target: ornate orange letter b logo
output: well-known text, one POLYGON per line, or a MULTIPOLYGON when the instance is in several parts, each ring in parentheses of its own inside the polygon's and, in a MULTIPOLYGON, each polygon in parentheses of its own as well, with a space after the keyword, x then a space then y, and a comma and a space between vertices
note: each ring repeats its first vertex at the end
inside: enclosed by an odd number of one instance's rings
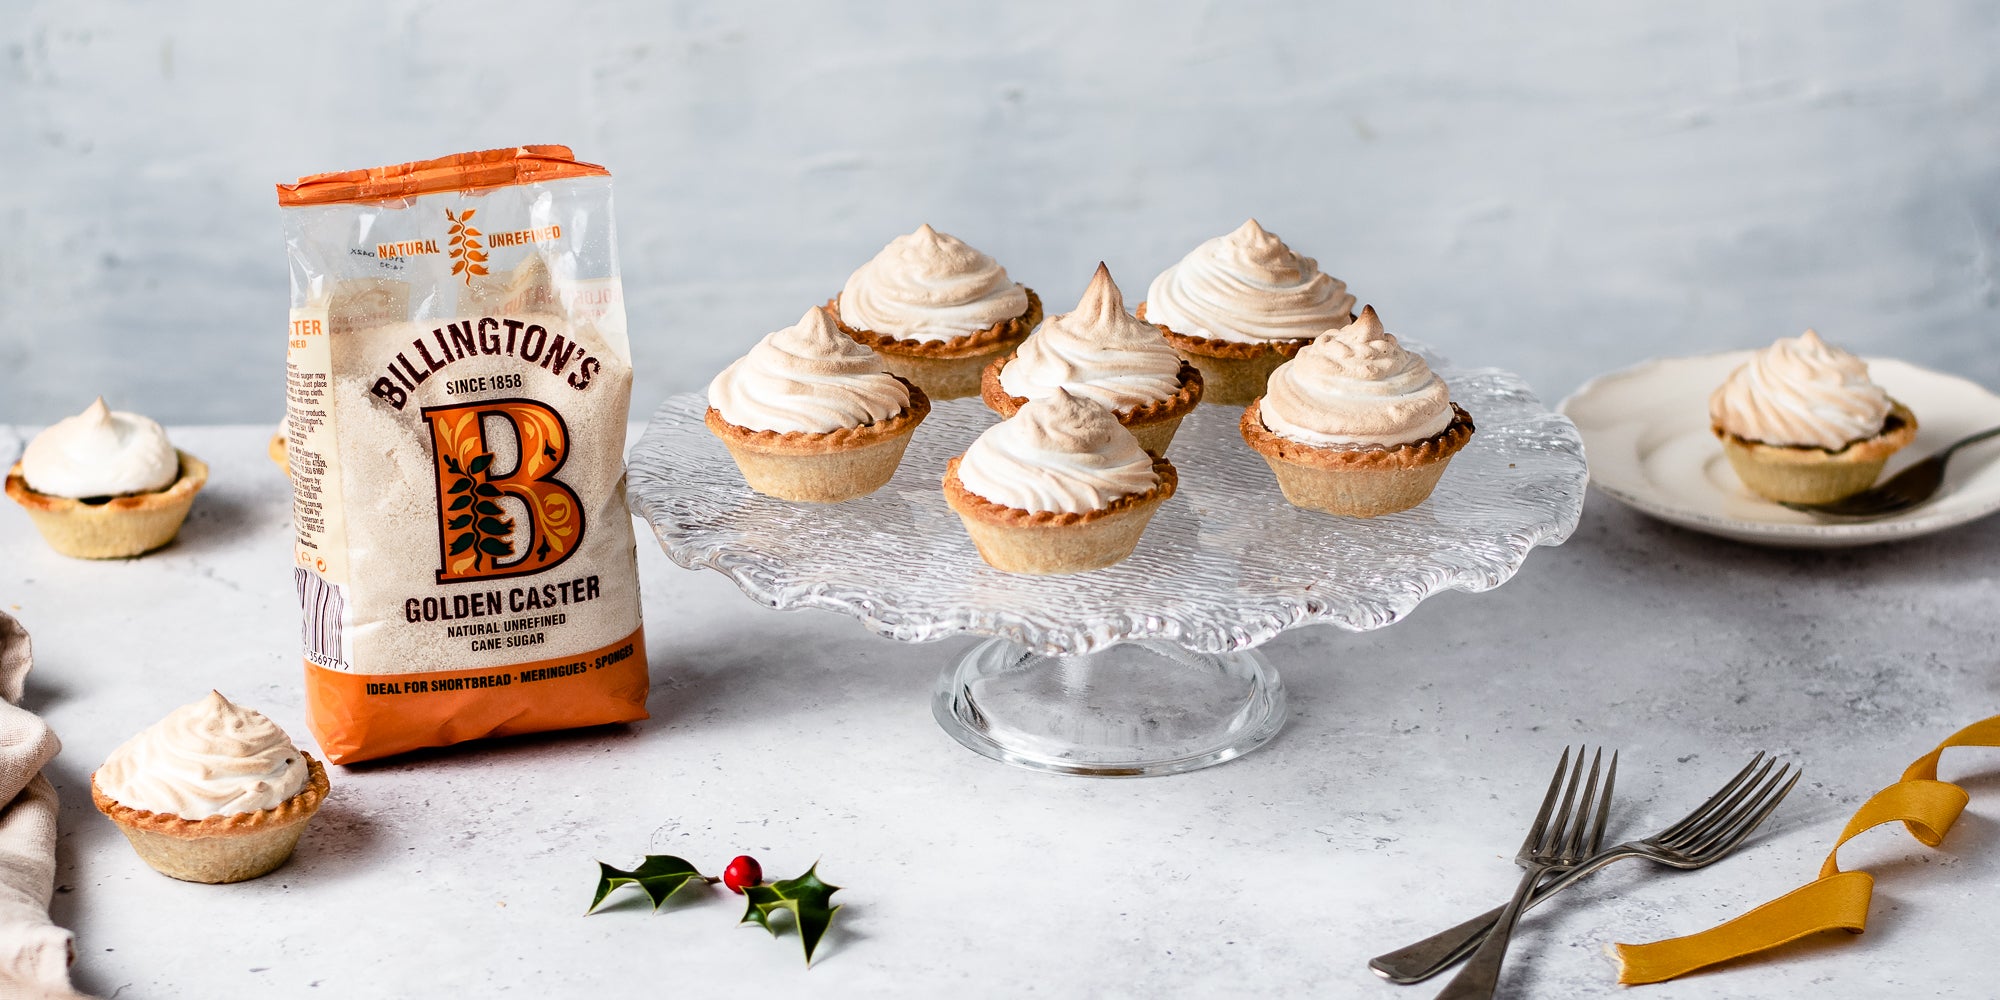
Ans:
POLYGON ((566 425, 553 409, 532 400, 502 399, 421 410, 433 436, 439 505, 440 584, 517 576, 552 568, 569 557, 584 537, 584 518, 577 493, 554 477, 566 460, 569 442, 566 425), (513 428, 513 456, 496 455, 486 430, 488 417, 506 421, 513 428), (501 500, 515 498, 525 507, 525 518, 512 516, 501 500), (494 473, 495 465, 512 467, 504 475, 494 473))

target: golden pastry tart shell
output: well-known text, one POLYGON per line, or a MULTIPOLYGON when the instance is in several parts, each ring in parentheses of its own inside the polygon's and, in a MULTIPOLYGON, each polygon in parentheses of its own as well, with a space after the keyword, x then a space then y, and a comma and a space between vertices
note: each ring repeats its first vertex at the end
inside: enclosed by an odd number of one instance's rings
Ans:
POLYGON ((42 493, 29 488, 19 462, 10 470, 5 482, 5 493, 25 509, 47 543, 60 554, 77 558, 106 559, 134 557, 169 544, 177 534, 210 473, 207 464, 183 451, 177 451, 180 471, 176 481, 161 491, 116 497, 94 503, 42 493))
MULTIPOLYGON (((1244 406, 1263 394, 1270 374, 1313 341, 1314 337, 1250 342, 1235 341, 1187 335, 1162 326, 1163 333, 1175 350, 1199 368, 1207 387, 1205 400, 1213 404, 1244 406)), ((1134 314, 1143 321, 1146 316, 1146 302, 1139 302, 1134 314)))
MULTIPOLYGON (((1114 411, 1117 418, 1139 441, 1142 448, 1156 456, 1164 455, 1183 418, 1201 402, 1205 392, 1205 381, 1197 367, 1183 359, 1178 374, 1178 387, 1175 393, 1165 399, 1114 411)), ((982 376, 980 394, 983 401, 1004 419, 1010 418, 1028 401, 1026 397, 1013 396, 1001 387, 1000 372, 1016 355, 1011 351, 989 363, 982 376)))
POLYGON ((898 414, 876 423, 822 433, 757 431, 731 423, 712 407, 705 412, 705 425, 727 447, 749 486, 760 493, 787 501, 833 503, 869 494, 888 482, 899 465, 912 434, 932 408, 925 391, 898 375, 909 389, 910 403, 898 414))
POLYGON ((997 322, 987 329, 941 341, 902 339, 868 330, 857 330, 840 319, 838 294, 825 305, 843 332, 881 355, 888 370, 918 386, 933 400, 963 398, 979 395, 981 372, 994 357, 1014 350, 1043 319, 1043 305, 1034 291, 1022 285, 1028 300, 1027 309, 1018 316, 997 322))
POLYGON ((173 815, 140 810, 118 802, 103 791, 92 775, 91 790, 94 805, 118 826, 142 860, 161 873, 180 880, 216 884, 254 879, 275 869, 291 856, 302 833, 329 793, 329 781, 321 763, 301 749, 308 767, 308 781, 300 791, 275 807, 254 812, 192 820, 173 815))
POLYGON ((1743 438, 1720 427, 1712 427, 1739 479, 1754 493, 1774 501, 1814 504, 1835 502, 1872 487, 1890 456, 1913 441, 1919 427, 1913 413, 1903 404, 1891 400, 1892 408, 1879 434, 1849 444, 1836 451, 1814 447, 1774 445, 1743 438))
POLYGON ((1246 442, 1266 460, 1288 502, 1299 508, 1349 516, 1370 517, 1411 509, 1426 500, 1447 468, 1450 459, 1469 442, 1475 430, 1471 417, 1453 402, 1453 419, 1444 431, 1423 440, 1387 447, 1320 447, 1285 438, 1267 429, 1261 418, 1261 399, 1247 407, 1238 425, 1246 442))
POLYGON ((1173 495, 1178 486, 1177 471, 1169 460, 1154 454, 1153 467, 1158 482, 1148 491, 1119 498, 1105 508, 1084 512, 1033 512, 993 502, 967 489, 957 474, 962 456, 950 460, 942 483, 946 503, 957 513, 985 563, 1004 572, 1040 575, 1068 574, 1107 567, 1130 557, 1159 504, 1173 495))

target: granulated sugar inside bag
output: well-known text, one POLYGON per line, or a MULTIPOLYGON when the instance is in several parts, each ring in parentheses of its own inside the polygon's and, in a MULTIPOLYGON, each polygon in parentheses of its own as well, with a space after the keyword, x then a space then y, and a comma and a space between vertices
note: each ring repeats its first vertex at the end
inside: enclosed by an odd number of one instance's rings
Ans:
POLYGON ((351 762, 478 738, 644 719, 648 683, 632 526, 625 499, 622 456, 631 383, 631 364, 616 254, 609 173, 559 146, 529 146, 307 178, 278 187, 291 268, 287 448, 294 485, 295 559, 311 729, 331 761, 351 762))

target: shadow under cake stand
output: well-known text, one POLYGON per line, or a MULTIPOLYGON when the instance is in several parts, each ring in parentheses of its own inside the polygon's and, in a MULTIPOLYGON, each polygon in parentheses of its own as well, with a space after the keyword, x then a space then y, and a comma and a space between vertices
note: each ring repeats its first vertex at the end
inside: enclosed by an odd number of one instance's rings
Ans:
POLYGON ((1358 632, 1388 626, 1443 589, 1486 591, 1511 578, 1534 546, 1565 541, 1579 520, 1587 475, 1580 438, 1569 420, 1548 410, 1517 376, 1499 370, 1436 367, 1479 428, 1427 501, 1411 511, 1366 520, 1301 511, 1285 503, 1267 466, 1238 434, 1241 408, 1203 405, 1184 421, 1168 453, 1180 471, 1180 491, 1159 508, 1132 558, 1105 570, 1043 578, 997 572, 984 564, 939 488, 944 465, 998 418, 975 398, 936 403, 890 483, 867 497, 828 506, 785 502, 750 491, 724 447, 704 427, 705 396, 673 396, 660 407, 628 459, 629 498, 675 563, 719 570, 753 600, 776 609, 821 608, 852 616, 877 633, 904 642, 928 642, 964 633, 990 637, 944 668, 932 699, 937 721, 960 743, 990 757, 1034 770, 1096 776, 1152 775, 1191 770, 1234 758, 1270 740, 1286 721, 1284 692, 1277 673, 1256 647, 1288 629, 1322 622, 1358 632))

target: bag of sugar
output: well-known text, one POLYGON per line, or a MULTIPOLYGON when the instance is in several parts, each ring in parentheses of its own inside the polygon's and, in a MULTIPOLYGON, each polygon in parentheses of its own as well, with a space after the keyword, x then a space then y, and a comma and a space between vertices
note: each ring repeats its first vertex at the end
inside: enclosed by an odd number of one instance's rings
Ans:
POLYGON ((609 173, 559 146, 529 146, 311 177, 277 186, 290 262, 287 453, 294 485, 295 563, 311 729, 331 761, 352 762, 471 739, 644 719, 648 686, 633 532, 626 502, 622 458, 632 377, 614 236, 609 173))

